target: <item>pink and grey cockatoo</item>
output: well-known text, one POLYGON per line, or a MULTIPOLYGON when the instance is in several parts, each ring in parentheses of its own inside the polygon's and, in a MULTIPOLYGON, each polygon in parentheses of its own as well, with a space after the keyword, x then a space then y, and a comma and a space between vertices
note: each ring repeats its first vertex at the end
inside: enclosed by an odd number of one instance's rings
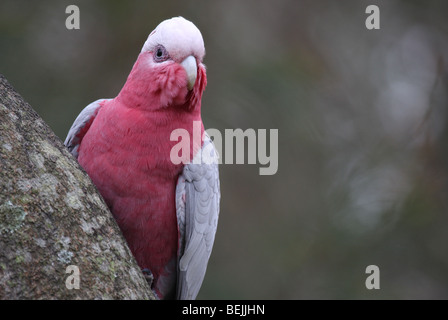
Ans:
MULTIPOLYGON (((218 163, 201 161, 203 153, 216 153, 213 143, 204 130, 201 118, 201 98, 206 85, 206 71, 202 62, 205 54, 203 38, 198 28, 191 22, 181 17, 176 17, 162 22, 149 35, 122 89, 114 99, 99 99, 82 110, 69 131, 65 144, 91 178, 107 203, 140 267, 151 272, 153 277, 152 287, 160 299, 195 299, 202 284, 217 229, 220 197, 218 163), (200 123, 201 133, 200 142, 190 138, 190 163, 179 163, 170 159, 170 151, 179 141, 171 141, 170 136, 174 129, 183 129, 192 136, 194 123, 200 123)), ((217 155, 206 154, 209 158, 217 155)))

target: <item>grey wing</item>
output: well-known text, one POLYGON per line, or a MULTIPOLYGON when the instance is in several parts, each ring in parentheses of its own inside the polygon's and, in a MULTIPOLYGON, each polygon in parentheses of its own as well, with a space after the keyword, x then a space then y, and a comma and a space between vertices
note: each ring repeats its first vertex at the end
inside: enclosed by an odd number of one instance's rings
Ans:
POLYGON ((87 131, 88 127, 85 126, 90 126, 99 109, 103 105, 102 101, 112 100, 110 99, 100 99, 93 102, 84 108, 75 120, 69 131, 64 144, 69 150, 77 159, 78 155, 78 148, 83 136, 87 131))
POLYGON ((185 165, 183 172, 179 178, 176 190, 176 211, 179 229, 179 236, 177 290, 177 300, 187 300, 195 299, 202 284, 213 245, 218 221, 219 213, 220 191, 218 165, 218 155, 212 141, 207 135, 201 150, 195 157, 192 163, 185 165), (201 155, 202 159, 197 158, 201 155))

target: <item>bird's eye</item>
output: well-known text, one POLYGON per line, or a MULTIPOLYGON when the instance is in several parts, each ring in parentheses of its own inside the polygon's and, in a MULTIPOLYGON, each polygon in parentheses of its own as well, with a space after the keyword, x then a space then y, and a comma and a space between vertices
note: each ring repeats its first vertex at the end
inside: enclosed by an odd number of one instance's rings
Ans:
POLYGON ((169 56, 164 46, 160 45, 156 47, 154 51, 154 61, 157 62, 161 62, 166 61, 169 57, 169 56))

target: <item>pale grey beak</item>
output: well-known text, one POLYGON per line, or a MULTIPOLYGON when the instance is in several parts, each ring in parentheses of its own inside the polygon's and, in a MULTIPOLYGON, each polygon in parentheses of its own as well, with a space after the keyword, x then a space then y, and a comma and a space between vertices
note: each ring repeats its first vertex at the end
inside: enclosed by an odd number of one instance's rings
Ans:
POLYGON ((197 65, 195 57, 190 55, 182 61, 181 65, 185 70, 187 74, 188 84, 187 83, 188 90, 192 90, 195 84, 196 79, 197 75, 197 65))

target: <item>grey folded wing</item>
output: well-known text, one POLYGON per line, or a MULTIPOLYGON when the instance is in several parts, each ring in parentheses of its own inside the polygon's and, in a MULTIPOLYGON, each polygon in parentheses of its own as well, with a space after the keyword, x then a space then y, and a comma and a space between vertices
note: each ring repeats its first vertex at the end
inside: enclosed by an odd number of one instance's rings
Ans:
POLYGON ((78 149, 82 139, 92 123, 95 117, 99 110, 103 105, 105 101, 112 100, 110 99, 100 99, 93 102, 84 108, 75 120, 71 127, 65 140, 64 144, 69 150, 77 159, 78 156, 78 149))
POLYGON ((179 177, 176 189, 176 211, 180 238, 179 242, 177 288, 177 299, 182 300, 196 298, 202 284, 213 245, 217 228, 219 213, 220 191, 218 164, 218 154, 211 139, 206 135, 202 148, 197 154, 191 163, 185 165, 183 172, 179 177))

